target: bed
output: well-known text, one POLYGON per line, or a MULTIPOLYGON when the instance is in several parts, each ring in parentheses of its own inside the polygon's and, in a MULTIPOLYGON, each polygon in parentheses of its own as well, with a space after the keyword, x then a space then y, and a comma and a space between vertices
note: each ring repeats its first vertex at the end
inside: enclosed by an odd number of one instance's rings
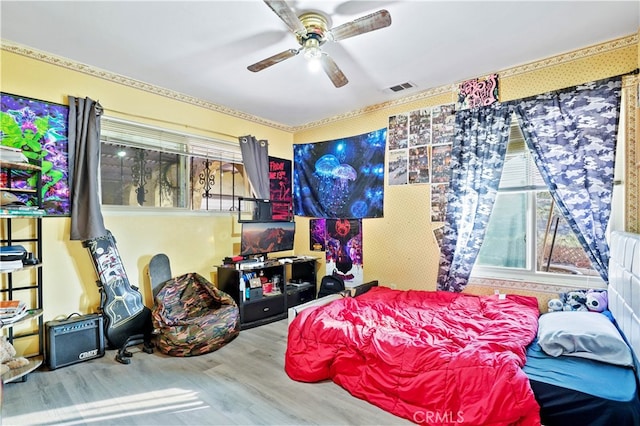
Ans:
POLYGON ((546 426, 563 425, 640 425, 640 403, 638 397, 638 350, 640 343, 640 235, 613 231, 611 238, 611 258, 609 266, 609 284, 608 289, 609 311, 603 314, 571 312, 549 317, 554 320, 548 324, 544 323, 545 316, 541 316, 538 337, 527 350, 527 361, 524 368, 540 407, 541 419, 546 426), (539 338, 550 336, 562 338, 563 333, 571 337, 571 342, 559 345, 558 349, 560 356, 550 356, 540 345, 539 338), (583 351, 582 356, 573 356, 569 353, 577 348, 583 351), (595 339, 593 347, 589 347, 591 338, 595 339))
POLYGON ((538 407, 523 369, 526 347, 536 335, 538 310, 536 298, 516 296, 498 297, 482 297, 446 292, 402 291, 376 286, 362 296, 341 298, 321 307, 301 311, 289 327, 288 344, 285 359, 285 371, 294 380, 312 382, 331 379, 357 397, 368 401, 387 411, 417 423, 455 423, 461 421, 467 424, 539 424, 538 407))
MULTIPOLYGON (((640 424, 636 369, 638 355, 630 351, 630 365, 612 365, 597 359, 567 354, 551 357, 541 348, 550 342, 539 330, 539 325, 568 322, 545 320, 552 317, 539 316, 537 299, 512 295, 477 296, 447 292, 399 291, 377 286, 361 296, 341 298, 300 312, 290 324, 284 369, 292 379, 307 382, 332 380, 352 394, 396 415, 421 424, 517 425, 594 424, 640 424)), ((633 234, 613 233, 609 296, 611 311, 621 329, 636 348, 640 347, 640 280, 640 237, 633 234)), ((588 312, 589 319, 603 319, 616 328, 605 315, 588 312)), ((610 355, 617 360, 619 352, 610 355)))

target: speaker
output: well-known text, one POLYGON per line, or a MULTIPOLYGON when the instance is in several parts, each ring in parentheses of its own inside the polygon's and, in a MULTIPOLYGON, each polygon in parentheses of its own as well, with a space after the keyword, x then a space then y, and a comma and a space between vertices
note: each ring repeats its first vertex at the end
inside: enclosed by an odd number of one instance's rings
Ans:
POLYGON ((105 352, 103 317, 99 314, 87 314, 68 318, 63 320, 45 322, 47 356, 46 361, 49 368, 54 369, 104 356, 105 352))

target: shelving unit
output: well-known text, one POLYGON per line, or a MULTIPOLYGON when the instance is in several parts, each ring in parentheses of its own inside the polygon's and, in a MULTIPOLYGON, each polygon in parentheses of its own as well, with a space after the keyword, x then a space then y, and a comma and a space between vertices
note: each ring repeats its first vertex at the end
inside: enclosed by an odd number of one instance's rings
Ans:
POLYGON ((306 302, 315 298, 316 288, 316 259, 305 259, 295 259, 290 263, 281 263, 277 260, 270 260, 255 266, 248 266, 241 270, 229 265, 217 267, 218 288, 231 296, 237 302, 240 312, 241 328, 246 329, 287 318, 287 308, 306 302), (250 273, 264 277, 268 283, 273 283, 276 276, 280 278, 275 280, 280 294, 270 295, 264 295, 256 289, 247 299, 242 287, 248 287, 248 283, 241 284, 243 276, 250 273))
POLYGON ((316 259, 301 259, 285 264, 287 283, 287 308, 308 302, 316 298, 317 290, 317 284, 316 259))
MULTIPOLYGON (((0 290, 0 300, 20 300, 26 303, 28 311, 27 315, 12 323, 4 323, 0 319, 0 330, 14 346, 18 352, 17 356, 24 356, 29 360, 29 364, 19 369, 12 369, 2 375, 2 383, 8 383, 20 380, 25 381, 28 374, 41 366, 44 360, 44 331, 42 315, 43 307, 42 285, 43 281, 42 264, 42 215, 34 212, 16 212, 0 207, 0 246, 22 245, 38 259, 39 263, 35 265, 26 265, 20 268, 0 270, 1 285, 0 290)), ((41 166, 25 163, 14 163, 0 160, 0 167, 6 174, 6 179, 0 186, 0 190, 15 193, 27 193, 32 197, 36 206, 41 207, 41 166), (36 173, 37 189, 26 189, 12 187, 12 173, 15 169, 36 173)))

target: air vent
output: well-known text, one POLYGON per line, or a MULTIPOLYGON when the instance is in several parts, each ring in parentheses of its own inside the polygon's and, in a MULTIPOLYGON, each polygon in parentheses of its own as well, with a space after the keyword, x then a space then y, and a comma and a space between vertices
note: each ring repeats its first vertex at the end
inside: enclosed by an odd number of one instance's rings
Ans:
POLYGON ((397 92, 405 90, 411 88, 415 87, 415 85, 409 82, 406 82, 404 83, 392 86, 388 89, 391 90, 393 92, 397 92))

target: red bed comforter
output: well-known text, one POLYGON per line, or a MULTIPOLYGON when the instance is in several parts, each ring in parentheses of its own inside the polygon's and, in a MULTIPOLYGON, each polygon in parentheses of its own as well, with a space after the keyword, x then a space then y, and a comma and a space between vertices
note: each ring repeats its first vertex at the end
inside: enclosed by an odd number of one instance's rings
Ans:
POLYGON ((308 382, 331 379, 354 395, 398 416, 423 424, 506 425, 536 425, 540 423, 539 408, 526 376, 521 369, 526 359, 525 347, 532 341, 537 331, 538 306, 536 298, 510 295, 505 300, 494 296, 475 296, 447 292, 401 291, 380 287, 375 287, 357 298, 344 298, 318 308, 309 308, 301 312, 289 327, 285 366, 287 374, 294 380, 308 382))

